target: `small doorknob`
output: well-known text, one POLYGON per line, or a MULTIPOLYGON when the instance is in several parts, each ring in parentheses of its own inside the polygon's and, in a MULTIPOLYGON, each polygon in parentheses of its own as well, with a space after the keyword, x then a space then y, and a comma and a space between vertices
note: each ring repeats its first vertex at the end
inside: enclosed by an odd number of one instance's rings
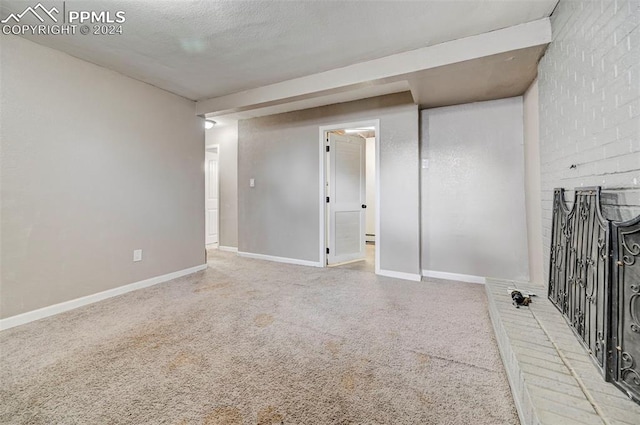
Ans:
POLYGON ((364 209, 368 208, 367 207, 367 205, 366 204, 362 204, 361 208, 362 207, 364 209))

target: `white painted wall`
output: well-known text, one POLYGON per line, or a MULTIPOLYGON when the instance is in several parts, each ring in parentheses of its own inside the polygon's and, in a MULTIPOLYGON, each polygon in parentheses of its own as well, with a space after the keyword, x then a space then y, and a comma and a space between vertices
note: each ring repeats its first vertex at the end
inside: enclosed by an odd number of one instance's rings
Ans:
POLYGON ((219 227, 220 246, 225 247, 237 248, 238 240, 238 208, 238 189, 237 172, 238 150, 238 130, 237 121, 231 121, 217 120, 218 124, 212 128, 205 131, 205 142, 207 147, 215 145, 219 146, 219 176, 220 214, 219 227))
POLYGON ((523 120, 522 97, 507 99, 426 110, 421 111, 421 157, 429 160, 429 168, 422 171, 422 268, 428 271, 529 281, 526 216, 524 190, 523 120))
POLYGON ((553 189, 559 187, 569 189, 567 199, 572 202, 573 188, 584 186, 603 186, 603 211, 610 219, 625 220, 640 214, 640 25, 640 3, 636 1, 569 1, 561 0, 552 16, 553 40, 539 64, 540 139, 543 241, 545 265, 549 260, 553 189))
POLYGON ((539 107, 538 84, 536 79, 523 96, 524 128, 524 156, 525 194, 527 225, 527 232, 530 278, 531 283, 544 284, 544 267, 542 233, 541 186, 539 134, 539 107))
POLYGON ((204 264, 204 132, 202 119, 196 116, 194 102, 21 38, 2 35, 0 56, 1 148, 1 227, 0 318, 5 318, 47 306, 204 264), (143 248, 143 261, 133 263, 132 251, 143 248))
MULTIPOLYGON (((376 170, 375 151, 375 137, 366 138, 366 202, 367 206, 366 217, 366 235, 375 235, 376 196, 376 187, 375 174, 376 170)), ((367 236, 365 240, 375 242, 375 236, 367 236)))
POLYGON ((380 222, 381 232, 379 236, 380 267, 384 270, 411 274, 418 278, 420 271, 419 236, 418 110, 408 93, 392 95, 277 115, 239 121, 238 213, 239 251, 250 253, 319 263, 320 184, 319 167, 319 126, 380 119, 380 149, 376 154, 380 156, 380 222), (255 179, 255 188, 248 187, 250 178, 255 179))

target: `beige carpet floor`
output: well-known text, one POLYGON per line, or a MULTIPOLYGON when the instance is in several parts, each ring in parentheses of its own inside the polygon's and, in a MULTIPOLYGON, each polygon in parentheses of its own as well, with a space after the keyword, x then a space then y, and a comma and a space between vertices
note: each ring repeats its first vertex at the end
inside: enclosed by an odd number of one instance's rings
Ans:
POLYGON ((439 281, 413 282, 378 277, 371 273, 347 269, 320 269, 239 258, 233 254, 210 251, 208 271, 124 295, 0 333, 0 424, 261 424, 518 424, 518 419, 488 317, 484 288, 479 285, 439 281))

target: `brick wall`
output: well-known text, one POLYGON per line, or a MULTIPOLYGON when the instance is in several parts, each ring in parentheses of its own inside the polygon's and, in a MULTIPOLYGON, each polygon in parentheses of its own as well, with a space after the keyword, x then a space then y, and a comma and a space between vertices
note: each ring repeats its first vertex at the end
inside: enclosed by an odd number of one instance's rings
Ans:
POLYGON ((543 235, 545 265, 548 264, 552 193, 554 186, 569 189, 581 186, 602 186, 605 214, 612 219, 628 219, 640 214, 640 0, 561 0, 552 16, 553 41, 539 65, 540 133, 540 145, 543 235))

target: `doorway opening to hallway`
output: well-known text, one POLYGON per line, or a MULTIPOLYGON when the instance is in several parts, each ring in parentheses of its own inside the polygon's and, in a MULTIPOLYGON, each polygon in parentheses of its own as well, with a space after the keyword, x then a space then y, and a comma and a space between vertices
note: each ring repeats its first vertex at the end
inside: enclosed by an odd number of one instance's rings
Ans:
POLYGON ((379 220, 377 212, 379 208, 379 177, 378 139, 379 129, 379 120, 368 121, 320 127, 321 145, 321 239, 321 252, 322 264, 329 267, 339 267, 374 272, 379 271, 379 220))

